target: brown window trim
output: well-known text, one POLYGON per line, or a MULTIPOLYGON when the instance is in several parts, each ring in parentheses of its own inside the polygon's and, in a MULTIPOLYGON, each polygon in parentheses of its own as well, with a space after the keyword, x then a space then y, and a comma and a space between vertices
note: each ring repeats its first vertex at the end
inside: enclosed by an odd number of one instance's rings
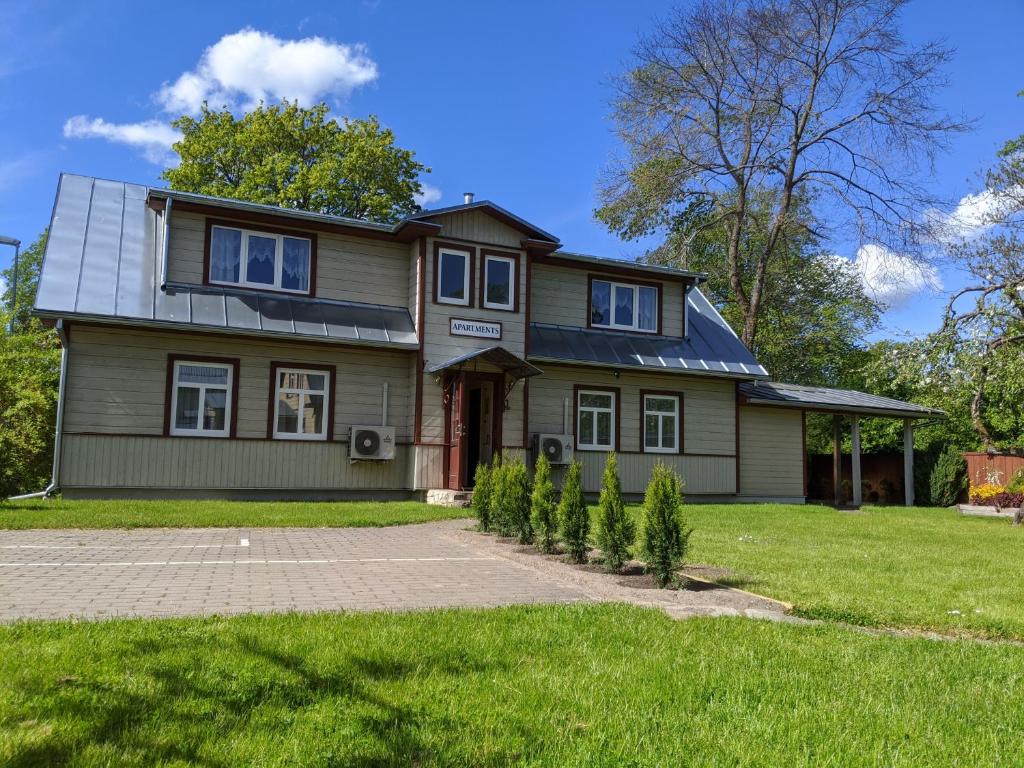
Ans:
POLYGON ((589 272, 587 290, 586 327, 604 331, 631 333, 638 333, 650 335, 663 335, 663 283, 648 282, 630 279, 623 279, 610 275, 589 272), (642 330, 636 328, 628 329, 592 325, 592 297, 593 283, 596 279, 607 282, 616 282, 633 286, 654 288, 657 293, 657 326, 655 331, 642 330))
POLYGON ((317 261, 318 255, 318 239, 316 233, 302 230, 268 226, 264 224, 253 223, 243 220, 235 220, 207 218, 205 224, 203 259, 203 284, 219 288, 227 288, 236 287, 242 289, 291 296, 307 296, 312 298, 316 296, 317 261), (304 238, 310 240, 309 290, 306 293, 228 283, 213 283, 210 279, 212 230, 214 226, 263 232, 270 234, 304 238))
POLYGON ((325 410, 328 421, 325 442, 334 442, 336 370, 336 365, 318 364, 294 361, 271 361, 268 396, 267 427, 267 439, 277 441, 288 441, 288 438, 274 438, 274 415, 277 387, 278 371, 283 368, 326 372, 329 377, 327 392, 328 401, 325 410))
POLYGON ((578 419, 579 405, 579 395, 581 391, 588 391, 609 392, 613 394, 614 410, 614 444, 612 448, 616 453, 620 451, 621 443, 621 388, 593 385, 575 384, 573 391, 573 420, 574 442, 575 449, 583 452, 606 453, 607 451, 596 450, 587 448, 581 449, 579 442, 579 423, 578 419))
POLYGON ((684 431, 684 393, 680 391, 658 390, 640 389, 639 394, 640 434, 640 453, 656 455, 683 455, 684 431), (676 398, 678 403, 677 418, 677 442, 676 449, 670 452, 662 451, 649 451, 646 445, 646 417, 645 400, 646 396, 656 396, 676 398))
POLYGON ((480 275, 478 297, 479 308, 489 311, 493 311, 519 313, 520 301, 520 253, 512 251, 505 251, 488 248, 480 248, 480 275), (513 308, 505 309, 485 306, 486 263, 488 255, 513 261, 513 308))
POLYGON ((167 356, 163 433, 164 437, 200 437, 204 439, 236 439, 237 433, 238 396, 240 373, 240 360, 236 358, 215 357, 199 355, 179 354, 175 353, 167 356), (174 381, 174 371, 175 363, 182 361, 193 361, 199 363, 206 363, 228 365, 232 366, 231 405, 229 432, 227 437, 176 435, 171 434, 171 422, 172 416, 171 409, 174 381))
POLYGON ((477 258, 477 248, 471 246, 449 242, 434 240, 433 271, 433 303, 444 306, 473 308, 475 296, 475 266, 477 258), (468 266, 469 272, 467 304, 458 304, 450 302, 439 301, 439 270, 440 254, 441 250, 451 250, 468 254, 468 266))

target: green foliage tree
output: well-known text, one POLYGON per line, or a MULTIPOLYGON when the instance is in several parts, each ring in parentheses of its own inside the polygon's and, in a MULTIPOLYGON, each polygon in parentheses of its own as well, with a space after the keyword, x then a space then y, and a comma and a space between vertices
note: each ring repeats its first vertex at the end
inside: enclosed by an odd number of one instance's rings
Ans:
POLYGON ((162 174, 173 189, 182 190, 352 218, 391 222, 420 210, 413 197, 422 191, 418 176, 430 170, 416 160, 413 152, 395 146, 393 131, 381 127, 377 118, 336 120, 329 117, 327 104, 321 103, 306 109, 286 100, 279 104, 259 106, 238 119, 228 110, 213 111, 204 105, 199 117, 182 116, 171 123, 184 134, 173 147, 181 162, 162 174))
MULTIPOLYGON (((0 300, 6 310, 14 306, 13 325, 15 330, 24 329, 37 322, 30 316, 34 305, 49 231, 44 231, 34 242, 19 253, 17 276, 14 264, 0 273, 4 288, 0 300)), ((7 322, 11 322, 10 314, 7 322)))
POLYGON ((472 501, 472 505, 479 522, 480 530, 486 532, 490 530, 492 525, 491 514, 491 508, 493 492, 493 469, 486 463, 482 462, 477 465, 474 476, 474 485, 472 501))
POLYGON ((635 531, 631 518, 627 515, 622 496, 620 479, 618 475, 616 453, 610 452, 607 458, 602 480, 602 488, 600 493, 596 535, 598 545, 602 552, 605 565, 612 570, 620 570, 629 558, 629 551, 634 541, 635 531))
POLYGON ((540 451, 535 464, 531 502, 531 512, 532 522, 538 547, 543 553, 550 553, 554 551, 557 541, 557 493, 552 481, 550 464, 547 457, 540 451))
POLYGON ((508 502, 510 495, 508 488, 510 481, 510 468, 506 456, 504 460, 500 460, 492 467, 492 487, 490 509, 490 516, 491 528, 501 536, 506 537, 514 535, 516 531, 514 519, 510 513, 508 502))
POLYGON ((530 486, 528 473, 524 461, 505 455, 496 471, 491 508, 493 521, 500 535, 505 536, 517 536, 520 542, 524 544, 532 542, 533 534, 530 518, 530 486))
POLYGON ((956 503, 960 495, 967 488, 967 469, 966 462, 960 450, 953 446, 947 446, 938 457, 930 476, 930 500, 932 505, 946 507, 951 506, 956 503))
POLYGON ((35 318, 17 324, 15 333, 8 333, 9 315, 4 311, 0 316, 3 327, 0 331, 0 498, 17 494, 39 491, 46 487, 51 471, 60 359, 59 342, 54 332, 46 329, 35 318))
POLYGON ((578 563, 585 563, 587 560, 590 519, 582 487, 582 465, 577 461, 572 461, 566 472, 558 508, 558 514, 561 538, 572 560, 578 563))
POLYGON ((642 538, 642 553, 646 563, 662 587, 668 586, 684 559, 691 531, 682 529, 682 481, 675 472, 663 464, 655 464, 651 478, 647 487, 643 506, 644 522, 642 538))

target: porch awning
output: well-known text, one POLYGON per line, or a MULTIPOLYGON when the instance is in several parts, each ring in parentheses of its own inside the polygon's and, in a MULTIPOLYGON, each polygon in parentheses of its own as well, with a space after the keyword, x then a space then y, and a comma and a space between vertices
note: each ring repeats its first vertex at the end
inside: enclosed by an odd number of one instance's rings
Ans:
POLYGON ((497 367, 507 374, 517 379, 522 379, 541 374, 542 371, 525 360, 499 345, 482 349, 474 350, 441 363, 427 367, 426 372, 431 374, 458 367, 465 363, 477 360, 483 360, 497 367))
POLYGON ((946 413, 942 410, 857 391, 771 382, 745 382, 739 387, 742 402, 752 405, 779 406, 826 413, 903 418, 946 418, 946 413))

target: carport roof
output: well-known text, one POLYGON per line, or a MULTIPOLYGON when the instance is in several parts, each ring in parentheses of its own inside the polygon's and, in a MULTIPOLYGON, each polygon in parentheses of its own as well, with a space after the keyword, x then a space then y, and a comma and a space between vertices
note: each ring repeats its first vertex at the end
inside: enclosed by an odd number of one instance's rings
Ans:
POLYGON ((762 381, 758 382, 745 382, 740 385, 740 394, 745 404, 796 408, 804 410, 843 414, 906 418, 945 418, 946 414, 942 410, 857 391, 762 381))

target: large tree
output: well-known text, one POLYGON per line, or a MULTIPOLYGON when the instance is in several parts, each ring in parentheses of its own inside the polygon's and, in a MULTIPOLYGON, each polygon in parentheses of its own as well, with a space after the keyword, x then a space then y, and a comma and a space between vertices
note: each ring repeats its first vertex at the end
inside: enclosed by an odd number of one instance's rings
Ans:
POLYGON ((14 263, 0 273, 0 279, 5 287, 0 298, 4 308, 14 310, 13 323, 15 329, 27 328, 34 321, 31 314, 33 308, 47 240, 48 232, 44 231, 34 242, 19 254, 16 275, 14 263))
POLYGON ((939 113, 932 101, 951 51, 937 43, 909 46, 899 32, 898 17, 905 0, 702 0, 674 12, 635 48, 636 62, 620 80, 613 116, 628 156, 603 179, 598 217, 619 234, 631 239, 669 229, 691 205, 710 207, 704 226, 722 226, 728 235, 722 257, 732 296, 741 316, 740 337, 750 345, 755 340, 769 289, 770 265, 803 221, 795 214, 801 202, 812 207, 812 220, 855 226, 858 239, 906 246, 921 205, 932 202, 916 181, 921 161, 928 161, 964 123, 939 113), (756 241, 758 249, 744 257, 744 244, 756 241), (754 197, 767 215, 754 214, 754 197))
POLYGON ((377 118, 332 120, 328 106, 322 103, 306 109, 284 100, 280 105, 261 105, 239 118, 227 110, 213 111, 204 104, 199 119, 184 115, 171 123, 184 135, 172 148, 180 157, 179 165, 165 170, 162 176, 176 189, 352 218, 391 222, 420 210, 414 197, 422 191, 418 176, 430 170, 416 160, 413 152, 396 146, 393 131, 381 127, 377 118))

